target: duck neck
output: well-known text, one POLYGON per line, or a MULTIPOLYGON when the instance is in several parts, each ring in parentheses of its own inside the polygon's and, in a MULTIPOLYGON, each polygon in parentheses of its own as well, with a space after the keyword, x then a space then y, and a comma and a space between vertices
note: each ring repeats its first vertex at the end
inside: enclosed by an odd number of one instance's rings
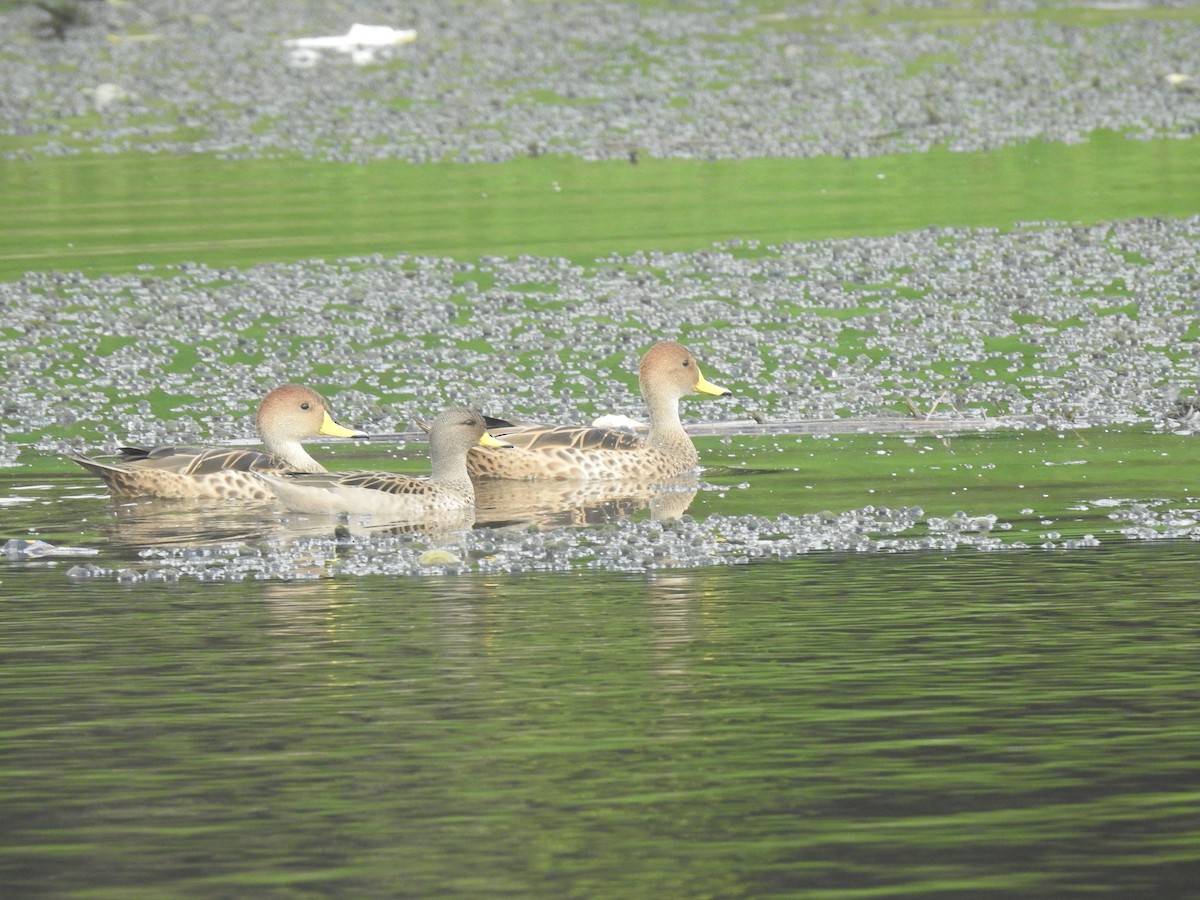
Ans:
POLYGON ((690 438, 682 426, 679 414, 679 399, 674 396, 657 396, 646 397, 649 411, 650 426, 647 442, 650 446, 668 453, 696 457, 696 452, 690 438))
POLYGON ((264 448, 270 453, 283 459, 293 471, 308 473, 322 473, 327 471, 319 462, 310 455, 298 441, 274 439, 267 435, 263 435, 264 448))
POLYGON ((445 485, 457 488, 471 488, 471 482, 467 467, 466 456, 460 451, 457 455, 438 454, 433 461, 429 481, 440 485, 445 485))

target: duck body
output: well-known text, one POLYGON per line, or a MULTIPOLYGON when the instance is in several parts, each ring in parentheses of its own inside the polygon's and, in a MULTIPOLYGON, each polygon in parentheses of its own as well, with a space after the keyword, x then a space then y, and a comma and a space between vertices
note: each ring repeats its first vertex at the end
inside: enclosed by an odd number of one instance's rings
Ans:
POLYGON ((437 482, 413 476, 376 471, 355 471, 339 473, 258 473, 259 479, 274 497, 291 511, 310 514, 351 514, 385 518, 391 521, 405 521, 460 512, 474 506, 474 493, 470 479, 437 482))
POLYGON ((113 496, 122 497, 148 496, 172 499, 245 500, 268 500, 274 496, 253 473, 260 472, 283 472, 292 469, 286 460, 272 454, 257 451, 178 446, 162 446, 151 448, 121 448, 119 456, 113 462, 77 455, 69 458, 105 482, 113 496))
POLYGON ((468 457, 468 468, 472 477, 520 480, 558 479, 565 480, 632 479, 641 480, 673 476, 694 470, 699 466, 699 456, 689 438, 686 445, 666 448, 651 445, 647 439, 627 431, 592 426, 540 425, 498 429, 494 433, 513 445, 503 456, 483 450, 472 450, 468 457))
POLYGON ((255 425, 266 450, 209 448, 175 445, 146 448, 124 447, 113 461, 72 454, 71 459, 106 483, 114 497, 146 496, 179 499, 234 500, 267 500, 275 496, 258 477, 259 473, 324 472, 324 467, 307 453, 300 441, 314 436, 358 437, 364 434, 341 425, 334 420, 323 397, 314 390, 300 385, 285 385, 271 391, 259 405, 255 425))
POLYGON ((260 472, 255 475, 291 511, 313 514, 343 513, 367 515, 391 521, 410 521, 461 514, 474 508, 474 489, 466 467, 466 455, 469 448, 478 444, 502 450, 507 445, 487 432, 482 414, 468 408, 451 408, 436 417, 429 430, 432 470, 428 479, 401 474, 373 471, 334 473, 278 473, 260 472))
POLYGON ((660 342, 643 355, 639 369, 639 384, 649 410, 649 430, 644 436, 622 428, 563 425, 496 425, 490 432, 513 446, 501 452, 473 446, 467 456, 467 469, 472 478, 496 478, 518 480, 555 479, 622 479, 649 480, 673 477, 698 469, 700 458, 679 417, 679 399, 692 392, 725 397, 732 392, 706 381, 693 354, 677 342, 660 342))

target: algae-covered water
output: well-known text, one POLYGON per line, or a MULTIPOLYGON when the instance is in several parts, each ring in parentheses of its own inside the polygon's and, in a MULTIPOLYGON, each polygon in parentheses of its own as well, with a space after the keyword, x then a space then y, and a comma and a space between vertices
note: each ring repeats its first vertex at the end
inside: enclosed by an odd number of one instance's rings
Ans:
POLYGON ((37 9, 0 6, 8 30, 0 153, 0 388, 0 894, 16 897, 914 897, 1187 896, 1200 872, 1196 573, 1200 518, 1195 402, 1200 191, 1195 134, 1195 9, 1002 3, 779 6, 547 4, 410 4, 419 40, 366 66, 342 57, 299 68, 281 40, 344 30, 339 10, 108 4, 58 42, 35 38, 37 9), (257 399, 287 380, 319 387, 343 422, 378 436, 311 447, 331 467, 426 472, 427 446, 410 423, 452 403, 564 423, 611 412, 644 417, 634 375, 639 354, 660 337, 684 340, 731 399, 682 402, 705 469, 665 485, 480 486, 474 527, 424 531, 366 519, 295 516, 273 505, 115 499, 64 455, 161 441, 246 445, 257 399))

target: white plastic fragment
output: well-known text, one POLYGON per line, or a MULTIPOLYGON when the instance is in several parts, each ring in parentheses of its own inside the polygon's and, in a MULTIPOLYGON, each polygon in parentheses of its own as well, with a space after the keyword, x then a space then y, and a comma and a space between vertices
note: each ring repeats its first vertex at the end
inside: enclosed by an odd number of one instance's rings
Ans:
POLYGON ((315 65, 322 50, 349 54, 356 64, 365 65, 374 62, 379 51, 415 41, 417 34, 415 30, 354 23, 345 35, 298 38, 285 40, 283 45, 293 48, 289 58, 290 64, 296 68, 309 68, 315 65))

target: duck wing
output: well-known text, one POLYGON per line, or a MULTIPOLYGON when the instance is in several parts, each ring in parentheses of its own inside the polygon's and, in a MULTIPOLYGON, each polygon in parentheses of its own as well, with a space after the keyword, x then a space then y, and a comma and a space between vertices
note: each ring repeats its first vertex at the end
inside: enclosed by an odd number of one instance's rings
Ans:
POLYGON ((643 449, 645 445, 643 438, 628 431, 590 426, 554 425, 532 426, 489 429, 492 434, 511 443, 516 447, 532 451, 545 451, 567 449, 586 451, 631 451, 643 449))
POLYGON ((245 472, 258 471, 286 471, 292 468, 283 458, 258 450, 210 448, 176 445, 147 448, 121 447, 118 459, 119 464, 171 472, 181 475, 206 475, 228 470, 245 472))

